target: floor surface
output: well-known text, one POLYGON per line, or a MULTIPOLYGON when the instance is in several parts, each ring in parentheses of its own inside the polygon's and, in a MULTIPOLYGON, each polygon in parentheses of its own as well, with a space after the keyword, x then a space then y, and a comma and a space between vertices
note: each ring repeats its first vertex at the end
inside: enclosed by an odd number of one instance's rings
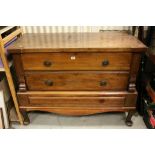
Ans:
POLYGON ((132 119, 134 123, 132 127, 130 127, 126 126, 124 121, 125 119, 125 113, 106 113, 93 115, 85 116, 73 116, 75 117, 67 116, 63 116, 51 113, 37 112, 31 112, 28 114, 30 119, 30 124, 28 125, 22 125, 22 126, 17 123, 13 123, 12 126, 12 128, 19 129, 51 129, 70 128, 68 129, 76 128, 80 128, 89 129, 89 128, 104 129, 145 129, 146 127, 141 116, 133 116, 132 119))

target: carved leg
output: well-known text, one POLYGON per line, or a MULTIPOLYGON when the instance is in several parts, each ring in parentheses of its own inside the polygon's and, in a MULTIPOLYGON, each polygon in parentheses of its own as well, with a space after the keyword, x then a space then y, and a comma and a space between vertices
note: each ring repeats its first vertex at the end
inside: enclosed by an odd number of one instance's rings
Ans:
POLYGON ((133 124, 132 119, 131 121, 132 116, 136 113, 135 112, 134 110, 130 111, 129 110, 127 117, 126 116, 126 121, 125 122, 127 126, 132 126, 133 124))
POLYGON ((22 114, 23 120, 24 125, 28 125, 30 122, 29 118, 26 111, 24 110, 20 110, 21 114, 22 114))
POLYGON ((135 112, 134 116, 138 117, 139 116, 138 112, 135 112))

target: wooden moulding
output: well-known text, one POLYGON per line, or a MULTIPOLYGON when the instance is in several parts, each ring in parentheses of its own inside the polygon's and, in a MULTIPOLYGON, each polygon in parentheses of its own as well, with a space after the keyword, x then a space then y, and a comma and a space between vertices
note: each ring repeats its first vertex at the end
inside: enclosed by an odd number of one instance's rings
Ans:
POLYGON ((34 107, 30 106, 32 107, 22 107, 19 109, 24 109, 26 111, 41 111, 50 112, 63 115, 73 116, 77 116, 90 115, 99 113, 108 112, 126 112, 130 110, 135 110, 135 107, 123 107, 119 108, 121 107, 117 108, 119 107, 115 108, 101 108, 99 109, 95 108, 97 109, 93 108, 95 109, 90 108, 92 109, 86 108, 63 108, 65 107, 61 108, 60 107, 58 108, 52 108, 46 107, 48 108, 38 107, 34 107))

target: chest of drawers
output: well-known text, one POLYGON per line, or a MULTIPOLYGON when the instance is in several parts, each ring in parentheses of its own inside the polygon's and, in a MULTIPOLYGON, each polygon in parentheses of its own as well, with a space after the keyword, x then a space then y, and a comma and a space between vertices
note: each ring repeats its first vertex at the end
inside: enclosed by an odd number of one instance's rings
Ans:
POLYGON ((126 121, 127 125, 132 125, 131 117, 136 108, 136 104, 137 94, 135 86, 136 78, 138 72, 141 56, 141 52, 146 52, 146 46, 134 37, 124 32, 106 31, 105 32, 95 33, 71 33, 49 34, 25 34, 11 46, 8 50, 12 55, 18 80, 18 88, 17 95, 19 103, 19 107, 21 112, 25 117, 26 111, 32 111, 37 110, 57 113, 65 115, 86 115, 105 112, 112 112, 116 111, 121 112, 129 112, 126 121))

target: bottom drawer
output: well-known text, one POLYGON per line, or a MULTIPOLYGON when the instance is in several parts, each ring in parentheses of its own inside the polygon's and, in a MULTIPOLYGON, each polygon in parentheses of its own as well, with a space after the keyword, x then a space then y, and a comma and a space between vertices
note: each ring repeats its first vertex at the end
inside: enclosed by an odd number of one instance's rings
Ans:
POLYGON ((121 92, 115 92, 91 91, 53 91, 47 92, 39 91, 34 92, 29 91, 31 92, 20 92, 17 94, 19 103, 19 107, 21 110, 32 111, 44 111, 51 112, 64 115, 78 116, 87 115, 105 112, 124 111, 126 111, 131 110, 136 108, 136 103, 137 93, 121 92))
POLYGON ((22 94, 18 94, 18 97, 20 106, 25 107, 47 107, 51 108, 62 107, 72 107, 79 108, 86 107, 93 108, 102 107, 100 108, 109 107, 124 107, 125 105, 126 96, 124 95, 113 95, 113 96, 110 94, 105 95, 99 94, 88 94, 90 93, 82 94, 78 94, 78 93, 76 94, 36 94, 37 95, 33 94, 28 95, 22 94))
POLYGON ((124 104, 125 98, 123 97, 29 97, 29 103, 34 106, 54 107, 120 107, 124 106, 124 104))

